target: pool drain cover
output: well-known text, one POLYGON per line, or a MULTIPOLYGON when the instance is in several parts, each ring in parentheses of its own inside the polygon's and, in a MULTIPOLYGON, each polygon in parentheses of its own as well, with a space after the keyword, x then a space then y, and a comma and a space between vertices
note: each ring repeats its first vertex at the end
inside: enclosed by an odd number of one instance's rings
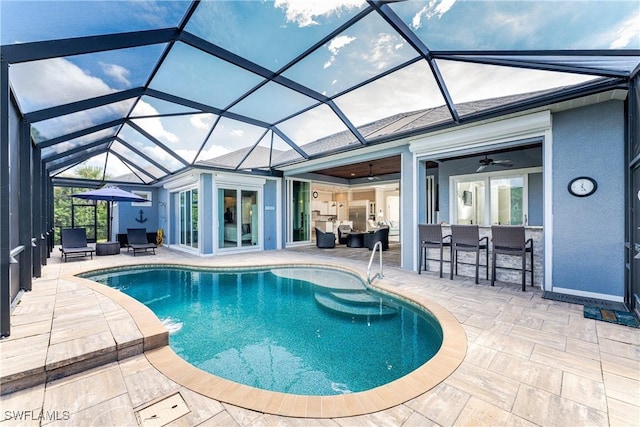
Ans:
POLYGON ((183 399, 180 393, 176 393, 137 412, 139 424, 146 427, 163 426, 177 419, 190 412, 190 411, 186 403, 183 399))

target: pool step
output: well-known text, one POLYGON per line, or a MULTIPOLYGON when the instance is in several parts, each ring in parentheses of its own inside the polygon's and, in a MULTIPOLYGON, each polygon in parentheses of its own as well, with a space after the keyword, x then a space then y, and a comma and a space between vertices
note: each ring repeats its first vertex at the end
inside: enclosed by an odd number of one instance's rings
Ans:
POLYGON ((316 302, 328 310, 344 315, 362 317, 370 316, 389 317, 397 314, 397 308, 384 304, 380 304, 380 299, 365 293, 355 293, 351 294, 347 293, 322 293, 318 292, 314 294, 316 302))
POLYGON ((330 295, 337 300, 349 303, 366 305, 379 304, 380 299, 368 293, 364 292, 341 292, 330 292, 330 295))

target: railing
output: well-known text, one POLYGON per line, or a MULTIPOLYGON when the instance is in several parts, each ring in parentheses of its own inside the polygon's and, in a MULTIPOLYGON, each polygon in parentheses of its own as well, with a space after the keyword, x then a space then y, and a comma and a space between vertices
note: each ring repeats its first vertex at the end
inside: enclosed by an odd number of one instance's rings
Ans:
POLYGON ((25 248, 23 244, 11 250, 9 256, 9 264, 18 264, 17 256, 24 251, 25 248))
POLYGON ((377 278, 384 279, 383 272, 382 246, 382 242, 378 241, 374 245, 368 266, 367 271, 367 283, 370 284, 377 278), (379 250, 379 272, 372 277, 370 276, 372 264, 375 256, 377 250, 379 250))

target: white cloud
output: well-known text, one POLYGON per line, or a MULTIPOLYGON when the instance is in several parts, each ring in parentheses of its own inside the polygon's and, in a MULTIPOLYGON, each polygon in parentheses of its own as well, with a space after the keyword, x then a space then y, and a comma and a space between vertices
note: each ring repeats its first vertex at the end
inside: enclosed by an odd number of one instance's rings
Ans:
POLYGON ((347 45, 357 39, 354 37, 346 36, 342 35, 344 36, 339 36, 332 39, 327 48, 331 53, 330 59, 324 64, 323 68, 327 68, 331 66, 334 62, 338 53, 343 47, 347 45))
POLYGON ((198 114, 190 117, 190 123, 196 128, 201 129, 208 130, 212 127, 215 116, 211 114, 198 114))
POLYGON ((424 62, 420 61, 336 99, 337 105, 357 127, 398 113, 443 105, 444 102, 438 88, 430 74, 429 68, 424 62))
POLYGON ((457 0, 432 0, 417 13, 414 16, 412 20, 412 26, 415 30, 422 26, 422 20, 424 16, 427 20, 435 17, 439 19, 452 8, 456 1, 457 0))
MULTIPOLYGON (((161 118, 156 117, 136 119, 133 121, 143 129, 156 138, 170 142, 175 143, 179 141, 179 137, 176 135, 164 129, 161 118)), ((144 101, 140 100, 137 104, 134 110, 134 116, 154 116, 159 114, 157 110, 152 106, 144 101)))
POLYGON ((237 137, 240 138, 244 137, 245 133, 243 130, 239 129, 234 129, 229 132, 229 135, 233 137, 237 137))
POLYGON ((113 64, 109 64, 102 62, 99 63, 102 68, 104 73, 119 83, 126 87, 130 87, 131 83, 128 78, 131 72, 126 68, 119 65, 113 64))
MULTIPOLYGON (((115 91, 99 78, 90 75, 68 60, 60 58, 21 64, 15 64, 10 66, 10 81, 18 96, 22 109, 27 112, 77 101, 88 98, 104 95, 115 91)), ((105 118, 122 117, 127 114, 130 104, 124 102, 56 117, 34 125, 45 139, 55 137, 104 122, 105 118)))
POLYGON ((398 36, 386 33, 382 33, 372 42, 371 51, 367 53, 368 61, 375 65, 378 70, 381 70, 387 68, 387 63, 395 57, 394 52, 398 50, 397 48, 398 36))
POLYGON ((593 79, 592 76, 536 70, 522 69, 506 67, 439 61, 438 64, 454 102, 459 103, 532 92, 573 85, 593 79), (473 79, 466 78, 472 74, 473 79))
POLYGON ((615 49, 619 49, 631 47, 638 47, 633 44, 638 42, 640 31, 640 12, 635 16, 631 17, 621 25, 613 34, 614 39, 608 48, 615 49))
POLYGON ((300 27, 304 27, 319 24, 316 20, 317 17, 339 13, 343 10, 362 7, 366 0, 276 0, 273 6, 285 10, 287 21, 296 23, 300 27))
POLYGON ((68 103, 116 92, 101 79, 90 75, 67 59, 59 58, 52 59, 12 65, 10 69, 10 80, 20 97, 21 105, 24 111, 32 111, 44 108, 68 103))
POLYGON ((337 54, 341 48, 349 44, 356 39, 355 37, 345 36, 347 35, 338 36, 333 38, 329 44, 328 48, 333 55, 337 54))
POLYGON ((214 159, 218 157, 222 156, 232 151, 220 145, 211 145, 201 152, 197 160, 205 160, 214 159))
POLYGON ((387 33, 380 33, 369 38, 366 43, 358 53, 359 57, 358 61, 365 61, 369 64, 362 67, 367 70, 374 69, 379 71, 388 68, 390 63, 395 64, 399 62, 399 58, 403 55, 400 51, 404 43, 398 35, 387 33))

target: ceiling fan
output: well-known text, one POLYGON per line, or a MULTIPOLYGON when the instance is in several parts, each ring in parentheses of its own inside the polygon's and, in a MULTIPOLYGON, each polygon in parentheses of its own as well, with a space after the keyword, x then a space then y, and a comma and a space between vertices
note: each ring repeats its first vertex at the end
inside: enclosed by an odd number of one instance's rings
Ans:
POLYGON ((372 170, 372 163, 369 163, 369 174, 367 178, 370 181, 377 180, 381 179, 380 178, 373 175, 372 170))
POLYGON ((480 159, 479 164, 480 162, 480 165, 476 171, 476 172, 480 172, 484 170, 486 167, 496 165, 496 166, 507 167, 512 167, 513 165, 512 161, 510 160, 494 160, 485 155, 484 159, 480 159))

